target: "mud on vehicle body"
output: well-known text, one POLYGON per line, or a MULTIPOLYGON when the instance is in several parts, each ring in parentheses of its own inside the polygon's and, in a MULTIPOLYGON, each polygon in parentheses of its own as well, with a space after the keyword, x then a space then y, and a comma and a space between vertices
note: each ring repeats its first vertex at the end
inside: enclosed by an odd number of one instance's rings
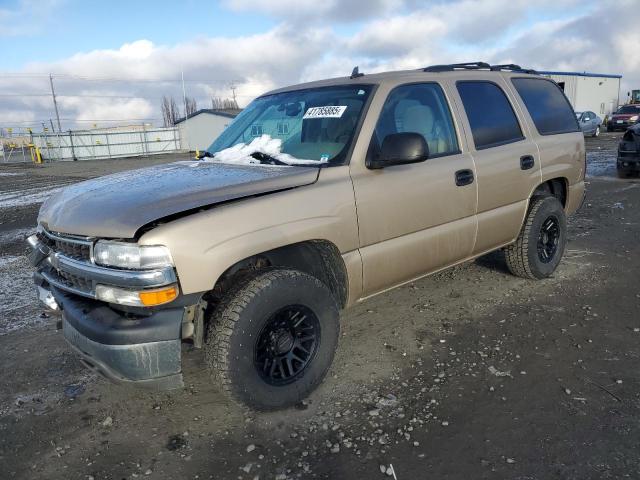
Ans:
POLYGON ((560 262, 566 240, 566 216, 577 210, 584 199, 585 150, 583 136, 568 101, 556 84, 518 66, 477 63, 436 66, 418 70, 346 77, 287 87, 266 94, 252 102, 199 159, 74 184, 48 200, 39 212, 38 232, 28 239, 40 297, 49 307, 62 310, 64 335, 86 364, 114 380, 158 388, 182 386, 180 345, 185 341, 205 350, 208 368, 229 396, 258 410, 288 407, 308 396, 328 372, 339 339, 339 311, 379 293, 497 249, 505 249, 508 268, 516 275, 537 280, 551 275, 560 262))

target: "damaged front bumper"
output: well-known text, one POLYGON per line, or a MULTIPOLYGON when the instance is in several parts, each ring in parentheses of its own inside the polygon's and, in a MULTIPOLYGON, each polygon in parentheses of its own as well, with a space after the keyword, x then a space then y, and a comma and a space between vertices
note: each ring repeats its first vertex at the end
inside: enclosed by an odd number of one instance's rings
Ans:
MULTIPOLYGON (((49 291, 62 312, 62 328, 65 339, 79 354, 84 364, 112 381, 163 390, 183 387, 183 380, 181 370, 181 330, 184 308, 173 308, 160 310, 144 317, 127 317, 101 302, 82 299, 49 286, 49 291)), ((43 291, 47 288, 39 286, 43 291)))
POLYGON ((61 312, 63 334, 68 343, 78 352, 84 364, 112 381, 163 390, 183 387, 181 368, 181 350, 185 313, 190 306, 200 300, 198 294, 182 295, 169 304, 149 308, 113 306, 97 299, 94 293, 96 284, 101 283, 126 288, 152 287, 159 284, 175 282, 175 275, 172 270, 158 271, 129 271, 99 267, 86 259, 79 260, 80 247, 91 246, 89 240, 56 236, 47 232, 29 237, 28 242, 31 248, 29 259, 38 270, 33 274, 39 298, 49 309, 61 312), (53 238, 57 243, 49 242, 53 238))

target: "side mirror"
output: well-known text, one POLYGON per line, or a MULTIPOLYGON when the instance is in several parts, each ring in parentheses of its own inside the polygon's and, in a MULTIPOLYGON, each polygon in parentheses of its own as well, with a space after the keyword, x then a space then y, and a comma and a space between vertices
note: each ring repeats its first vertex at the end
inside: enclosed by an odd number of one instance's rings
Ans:
POLYGON ((387 135, 384 139, 379 154, 374 158, 367 161, 367 168, 372 169, 379 169, 391 166, 416 163, 426 161, 429 155, 429 147, 423 136, 417 133, 411 132, 405 132, 387 135))

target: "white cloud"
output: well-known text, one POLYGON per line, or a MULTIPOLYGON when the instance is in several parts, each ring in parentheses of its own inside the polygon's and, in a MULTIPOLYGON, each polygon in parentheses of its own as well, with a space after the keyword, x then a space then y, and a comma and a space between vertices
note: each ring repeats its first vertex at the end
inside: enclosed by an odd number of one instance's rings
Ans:
MULTIPOLYGON (((523 0, 463 0, 424 2, 416 0, 339 1, 286 3, 258 0, 229 0, 227 4, 237 10, 257 11, 279 18, 281 23, 268 31, 239 37, 202 37, 172 45, 159 45, 143 39, 125 44, 118 48, 82 52, 56 62, 27 64, 22 73, 43 76, 31 77, 0 76, 0 92, 45 93, 49 90, 47 73, 54 72, 62 118, 103 119, 159 118, 162 95, 172 95, 182 104, 181 70, 187 80, 187 94, 197 99, 199 108, 208 107, 211 96, 231 97, 230 85, 234 83, 241 105, 267 90, 296 82, 347 75, 356 64, 365 72, 423 67, 430 64, 482 60, 497 63, 511 62, 538 69, 588 71, 624 74, 623 89, 640 88, 640 38, 636 26, 640 21, 640 11, 635 0, 619 0, 615 3, 571 0, 540 0, 535 3, 523 0), (96 82, 95 77, 112 80, 96 82), (116 96, 141 98, 112 98, 116 96)), ((53 118, 51 97, 9 97, 0 95, 0 124, 53 118)), ((67 128, 76 126, 65 121, 67 128)))
POLYGON ((257 12, 280 18, 295 19, 303 19, 307 22, 315 22, 324 21, 329 19, 338 22, 346 22, 371 18, 405 6, 406 0, 301 0, 290 2, 267 0, 225 0, 225 5, 234 10, 253 13, 257 12))

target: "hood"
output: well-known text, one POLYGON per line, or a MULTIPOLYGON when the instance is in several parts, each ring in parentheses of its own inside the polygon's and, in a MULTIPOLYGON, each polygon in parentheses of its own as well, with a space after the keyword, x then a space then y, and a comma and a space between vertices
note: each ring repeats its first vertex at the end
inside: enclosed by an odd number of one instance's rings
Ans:
POLYGON ((75 184, 50 197, 41 208, 38 221, 50 231, 86 236, 109 238, 133 238, 138 230, 145 225, 164 217, 234 199, 312 184, 317 180, 320 168, 306 167, 282 167, 251 165, 235 165, 196 161, 185 161, 115 174, 75 184))
POLYGON ((612 119, 623 119, 625 120, 631 118, 631 117, 640 115, 640 112, 636 113, 628 114, 620 114, 616 113, 612 115, 612 119))

